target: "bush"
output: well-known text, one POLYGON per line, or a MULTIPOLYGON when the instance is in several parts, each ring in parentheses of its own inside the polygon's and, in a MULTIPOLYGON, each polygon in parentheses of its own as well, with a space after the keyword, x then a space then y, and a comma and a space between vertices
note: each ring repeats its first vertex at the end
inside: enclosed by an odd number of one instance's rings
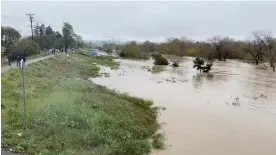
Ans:
POLYGON ((163 56, 162 55, 154 53, 151 55, 154 59, 157 57, 163 56))
POLYGON ((120 53, 119 54, 120 57, 125 57, 125 55, 124 51, 120 53))
POLYGON ((172 65, 174 67, 179 67, 179 63, 176 61, 174 61, 172 65))
POLYGON ((193 59, 194 64, 194 68, 197 68, 198 71, 199 69, 201 73, 202 71, 208 73, 210 71, 213 64, 212 63, 208 63, 204 66, 203 66, 205 62, 204 61, 202 58, 197 57, 194 61, 193 59))
POLYGON ((16 53, 20 53, 22 52, 26 54, 28 56, 38 54, 40 53, 40 48, 38 44, 36 42, 26 38, 24 38, 15 43, 15 45, 12 50, 12 52, 16 53))
POLYGON ((162 56, 159 56, 155 57, 155 59, 154 64, 157 65, 168 65, 169 64, 167 59, 162 56))

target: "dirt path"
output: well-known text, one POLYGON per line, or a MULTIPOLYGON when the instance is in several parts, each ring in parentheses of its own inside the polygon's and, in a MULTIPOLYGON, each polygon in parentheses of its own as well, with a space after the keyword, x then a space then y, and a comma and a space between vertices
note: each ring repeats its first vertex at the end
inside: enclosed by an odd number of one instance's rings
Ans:
MULTIPOLYGON (((26 65, 36 62, 41 61, 39 60, 43 60, 54 56, 56 55, 49 55, 49 56, 42 57, 31 59, 26 61, 26 65)), ((10 65, 12 66, 5 66, 1 67, 1 74, 13 68, 17 68, 16 63, 17 62, 15 62, 10 65)), ((57 55, 59 54, 55 54, 57 55)))

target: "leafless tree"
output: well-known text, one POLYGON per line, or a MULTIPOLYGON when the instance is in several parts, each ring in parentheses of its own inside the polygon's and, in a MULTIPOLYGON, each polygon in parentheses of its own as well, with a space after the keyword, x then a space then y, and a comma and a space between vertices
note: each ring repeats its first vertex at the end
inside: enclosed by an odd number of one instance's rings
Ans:
POLYGON ((269 58, 270 65, 273 69, 274 73, 275 71, 276 55, 276 39, 271 36, 271 33, 266 33, 268 34, 264 35, 265 42, 267 54, 269 58))
POLYGON ((261 61, 262 63, 265 52, 266 46, 263 32, 259 31, 255 31, 253 32, 252 33, 253 39, 247 41, 247 48, 246 46, 245 51, 249 53, 254 59, 255 60, 255 64, 258 65, 261 61))
POLYGON ((227 57, 231 54, 232 51, 230 51, 234 48, 232 48, 233 44, 232 43, 233 41, 234 40, 228 37, 224 37, 224 38, 220 36, 214 36, 214 37, 210 39, 210 42, 213 47, 214 47, 215 51, 216 58, 220 61, 223 59, 223 61, 226 61, 227 57))

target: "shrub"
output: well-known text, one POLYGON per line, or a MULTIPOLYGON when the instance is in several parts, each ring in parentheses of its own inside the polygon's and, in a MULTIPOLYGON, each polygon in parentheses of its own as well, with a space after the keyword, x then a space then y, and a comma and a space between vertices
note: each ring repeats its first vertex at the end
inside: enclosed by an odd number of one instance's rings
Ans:
POLYGON ((155 59, 154 64, 157 65, 168 65, 169 64, 167 59, 162 56, 162 55, 154 53, 155 54, 150 55, 155 59))
POLYGON ((23 52, 24 53, 28 56, 32 55, 39 54, 40 50, 39 46, 36 42, 26 38, 24 38, 16 42, 14 47, 13 47, 12 51, 15 53, 23 52))
POLYGON ((162 56, 159 56, 155 58, 155 60, 154 64, 157 65, 168 65, 169 64, 167 59, 162 56))
POLYGON ((162 55, 154 53, 151 55, 154 59, 161 56, 162 56, 162 55))
POLYGON ((197 68, 198 71, 199 69, 201 73, 202 71, 208 73, 210 71, 213 64, 212 63, 208 63, 204 66, 203 66, 205 62, 204 61, 202 58, 197 57, 194 61, 193 59, 194 64, 194 68, 197 68))
POLYGON ((120 54, 119 52, 119 56, 121 57, 125 57, 125 54, 123 50, 120 54))
POLYGON ((179 67, 179 63, 176 61, 174 61, 172 65, 174 67, 179 67))

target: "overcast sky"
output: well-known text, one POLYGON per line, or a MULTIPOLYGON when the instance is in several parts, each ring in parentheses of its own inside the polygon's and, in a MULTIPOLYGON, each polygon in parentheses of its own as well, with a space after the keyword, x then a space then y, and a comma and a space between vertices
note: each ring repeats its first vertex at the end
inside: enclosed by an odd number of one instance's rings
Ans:
POLYGON ((88 40, 109 39, 103 36, 110 36, 122 39, 147 40, 145 39, 156 41, 164 40, 168 37, 180 37, 184 36, 191 39, 198 40, 203 40, 214 35, 231 36, 237 39, 243 39, 247 36, 254 30, 265 30, 272 31, 275 36, 276 32, 276 22, 275 18, 276 12, 276 2, 184 2, 128 2, 124 1, 118 2, 82 2, 78 1, 74 2, 64 1, 55 2, 51 1, 45 2, 17 2, 1 1, 1 17, 2 25, 8 25, 18 29, 23 36, 32 34, 28 26, 29 22, 26 13, 34 13, 35 22, 43 23, 47 25, 51 25, 55 30, 60 30, 63 22, 69 22, 78 34, 82 35, 84 39, 88 40))

